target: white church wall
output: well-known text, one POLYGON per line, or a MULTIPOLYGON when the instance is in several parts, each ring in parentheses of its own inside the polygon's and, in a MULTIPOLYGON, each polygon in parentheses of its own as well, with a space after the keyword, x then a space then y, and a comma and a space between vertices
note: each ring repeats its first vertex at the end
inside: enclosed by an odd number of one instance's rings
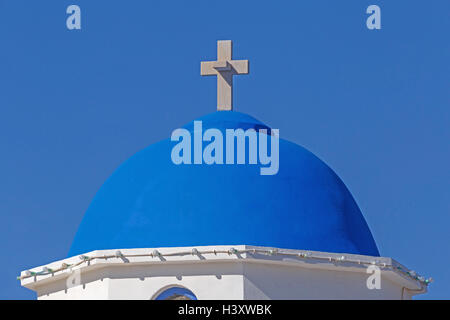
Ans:
MULTIPOLYGON (((368 274, 354 272, 313 269, 249 262, 244 263, 236 262, 218 262, 216 263, 201 264, 195 263, 187 264, 140 266, 113 266, 94 270, 83 274, 79 285, 66 289, 66 281, 51 282, 39 288, 38 293, 38 299, 153 299, 164 289, 173 286, 185 287, 194 293, 198 299, 212 299, 216 300, 233 299, 402 299, 402 287, 392 282, 386 277, 381 277, 381 290, 373 289, 369 290, 366 285, 368 274)), ((404 291, 404 298, 410 299, 409 293, 404 291)))
POLYGON ((22 285, 37 292, 38 299, 152 299, 165 288, 172 286, 180 286, 189 290, 199 299, 377 299, 409 299, 414 295, 426 292, 426 286, 411 276, 405 267, 389 258, 319 252, 306 252, 299 250, 282 249, 247 246, 221 246, 207 246, 209 247, 152 248, 92 251, 80 257, 72 257, 26 271, 22 272, 22 285), (367 289, 367 280, 371 274, 366 273, 367 266, 377 264, 381 267, 381 289, 367 289), (42 270, 53 271, 42 274, 42 270), (150 256, 149 252, 159 252, 150 256), (61 265, 66 265, 66 269, 61 269, 61 265))
POLYGON ((366 284, 369 274, 358 272, 338 271, 275 265, 255 263, 248 263, 244 265, 244 299, 401 299, 402 295, 402 287, 395 284, 385 277, 381 276, 381 289, 368 289, 366 284))
POLYGON ((230 262, 225 263, 191 264, 161 265, 149 267, 145 266, 132 267, 132 269, 118 268, 114 268, 110 269, 110 276, 109 299, 154 299, 162 290, 171 286, 181 286, 186 288, 193 292, 199 300, 206 299, 220 300, 225 299, 243 299, 243 285, 242 264, 230 262))
POLYGON ((110 280, 106 269, 96 269, 91 271, 83 272, 80 278, 79 283, 75 283, 68 286, 67 278, 57 280, 48 282, 37 287, 37 296, 39 300, 104 300, 109 299, 109 284, 110 280))
POLYGON ((230 262, 201 264, 195 263, 169 265, 113 266, 94 270, 81 275, 80 284, 67 289, 65 280, 50 282, 39 287, 37 291, 38 299, 111 299, 115 300, 140 299, 148 300, 155 298, 161 290, 173 286, 185 287, 194 293, 198 299, 211 299, 215 300, 232 299, 243 299, 243 267, 241 263, 230 262))

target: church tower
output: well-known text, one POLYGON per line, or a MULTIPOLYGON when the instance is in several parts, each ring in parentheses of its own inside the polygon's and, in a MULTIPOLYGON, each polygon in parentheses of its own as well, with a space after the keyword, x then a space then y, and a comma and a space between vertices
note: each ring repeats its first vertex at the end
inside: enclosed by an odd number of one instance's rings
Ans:
POLYGON ((353 197, 342 181, 324 162, 302 147, 279 137, 278 131, 248 115, 233 111, 233 76, 249 73, 249 60, 232 60, 232 41, 218 41, 216 61, 201 62, 201 75, 217 76, 217 111, 188 123, 169 138, 149 146, 124 162, 101 187, 85 214, 73 242, 67 258, 22 272, 19 278, 22 285, 36 292, 38 299, 411 299, 414 295, 425 293, 430 280, 423 278, 391 258, 381 256, 367 224, 353 197), (179 154, 180 142, 186 143, 179 154), (206 149, 214 143, 214 152, 206 149), (218 136, 225 139, 220 146, 218 136))

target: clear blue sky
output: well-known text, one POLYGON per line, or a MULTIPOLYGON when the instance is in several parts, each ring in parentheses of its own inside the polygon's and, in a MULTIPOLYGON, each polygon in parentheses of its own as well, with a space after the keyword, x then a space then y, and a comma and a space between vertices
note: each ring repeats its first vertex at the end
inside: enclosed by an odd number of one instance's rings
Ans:
POLYGON ((0 244, 0 299, 32 299, 35 293, 21 287, 15 278, 22 270, 64 258, 84 213, 97 190, 118 165, 138 151, 170 135, 172 130, 202 115, 216 111, 216 79, 200 77, 200 61, 216 58, 216 40, 230 39, 234 40, 234 58, 251 60, 251 75, 235 77, 235 109, 253 116, 280 131, 281 137, 306 147, 330 165, 343 180, 357 201, 371 229, 382 255, 391 257, 420 273, 436 279, 423 299, 450 298, 450 168, 450 84, 449 1, 323 1, 174 1, 0 0, 0 244), (82 31, 69 31, 66 27, 66 7, 77 3, 82 9, 82 31), (367 30, 365 10, 370 3, 381 6, 382 30, 367 30))

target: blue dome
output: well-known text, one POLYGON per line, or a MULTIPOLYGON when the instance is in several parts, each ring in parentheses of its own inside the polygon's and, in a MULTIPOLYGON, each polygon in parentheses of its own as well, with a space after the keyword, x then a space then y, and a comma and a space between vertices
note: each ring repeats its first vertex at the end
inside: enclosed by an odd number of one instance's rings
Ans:
MULTIPOLYGON (((100 188, 84 216, 70 249, 69 256, 102 249, 170 247, 213 245, 236 245, 240 244, 379 256, 377 247, 369 229, 353 197, 338 176, 323 162, 304 148, 283 139, 279 139, 279 172, 275 175, 260 175, 260 164, 223 165, 218 164, 176 165, 171 161, 171 151, 176 142, 166 139, 142 150, 123 163, 100 188)), ((264 124, 249 116, 238 112, 220 111, 202 117, 203 129, 217 128, 223 132, 227 129, 267 128, 264 124)), ((184 127, 192 132, 193 122, 184 127)))

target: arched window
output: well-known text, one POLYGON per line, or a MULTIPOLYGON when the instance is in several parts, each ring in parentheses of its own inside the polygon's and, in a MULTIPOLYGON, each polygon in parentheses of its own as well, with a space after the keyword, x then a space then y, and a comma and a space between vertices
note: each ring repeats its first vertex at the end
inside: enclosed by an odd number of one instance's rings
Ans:
POLYGON ((178 286, 173 286, 168 288, 157 294, 154 300, 197 300, 197 298, 192 291, 191 291, 186 288, 178 286))

